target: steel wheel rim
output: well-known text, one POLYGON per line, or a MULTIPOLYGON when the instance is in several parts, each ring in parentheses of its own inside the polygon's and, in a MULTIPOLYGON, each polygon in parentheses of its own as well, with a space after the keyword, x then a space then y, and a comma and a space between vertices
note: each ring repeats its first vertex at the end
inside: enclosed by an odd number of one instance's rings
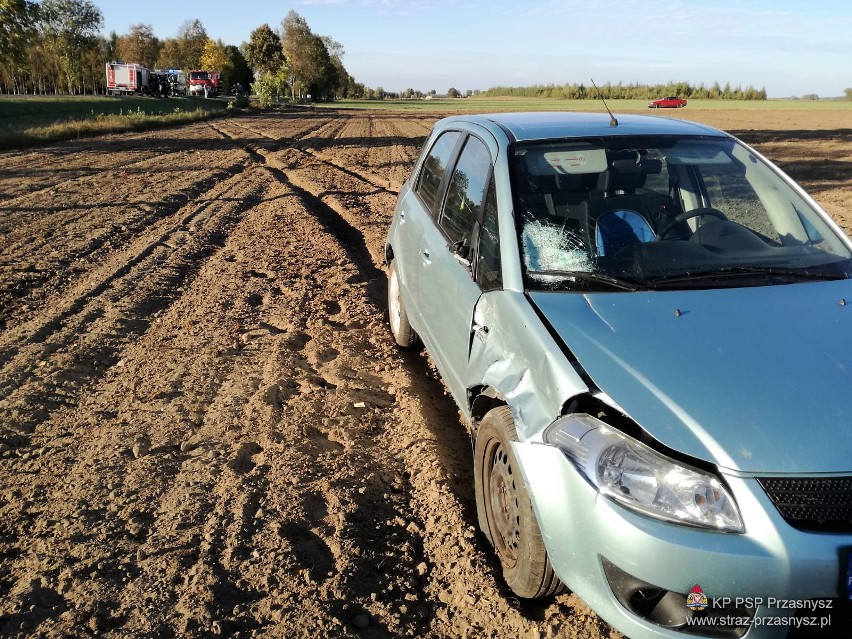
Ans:
POLYGON ((488 478, 488 517, 494 544, 505 565, 512 566, 517 562, 521 536, 519 500, 516 485, 516 479, 508 453, 501 443, 495 442, 490 459, 488 478))

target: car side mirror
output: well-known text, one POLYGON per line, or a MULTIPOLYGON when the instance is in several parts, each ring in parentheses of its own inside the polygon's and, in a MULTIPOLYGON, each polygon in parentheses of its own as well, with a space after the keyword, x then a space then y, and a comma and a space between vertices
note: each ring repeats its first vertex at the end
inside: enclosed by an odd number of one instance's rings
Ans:
POLYGON ((469 270, 473 269, 472 268, 470 260, 470 247, 465 240, 459 240, 459 241, 449 244, 448 248, 457 261, 469 270))

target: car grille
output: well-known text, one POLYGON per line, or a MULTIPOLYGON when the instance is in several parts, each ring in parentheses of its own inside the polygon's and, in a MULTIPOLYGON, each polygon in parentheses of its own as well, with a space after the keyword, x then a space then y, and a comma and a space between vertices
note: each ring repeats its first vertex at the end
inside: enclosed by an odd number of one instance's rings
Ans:
POLYGON ((803 530, 821 531, 852 532, 852 475, 842 477, 812 478, 758 478, 759 482, 784 519, 793 527, 803 530))

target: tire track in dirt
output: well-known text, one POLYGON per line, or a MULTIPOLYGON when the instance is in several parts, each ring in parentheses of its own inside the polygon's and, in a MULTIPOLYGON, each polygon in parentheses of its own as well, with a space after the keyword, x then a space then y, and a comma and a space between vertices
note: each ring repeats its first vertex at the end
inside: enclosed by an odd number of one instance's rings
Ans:
MULTIPOLYGON (((271 135, 248 134, 233 120, 217 120, 209 147, 229 154, 228 166, 241 166, 204 202, 193 202, 134 234, 129 243, 140 251, 154 243, 153 251, 64 319, 59 312, 103 281, 133 252, 107 251, 102 265, 87 264, 66 292, 49 296, 51 314, 34 328, 58 322, 38 348, 60 347, 43 355, 44 367, 57 368, 72 337, 86 348, 107 344, 111 358, 57 406, 47 406, 45 397, 17 394, 2 407, 28 423, 44 408, 31 433, 0 436, 0 608, 0 635, 11 637, 121 636, 366 637, 605 637, 594 617, 570 596, 519 608, 503 588, 484 539, 475 531, 469 442, 455 407, 422 354, 399 352, 392 344, 383 318, 385 293, 381 249, 394 195, 362 178, 374 172, 350 159, 356 150, 336 155, 331 139, 321 152, 297 140, 301 112, 247 118, 251 127, 271 135), (139 311, 123 325, 126 308, 139 311)), ((319 122, 311 113, 303 118, 305 129, 343 136, 359 135, 357 117, 342 117, 351 127, 319 122)), ((370 162, 399 161, 395 142, 370 155, 370 162)), ((33 363, 38 352, 3 370, 0 383, 33 363)), ((368 157, 369 139, 346 141, 368 157)), ((198 137, 211 138, 211 126, 197 124, 198 137)))
MULTIPOLYGON (((308 136, 298 148, 311 152, 317 157, 358 173, 378 186, 390 189, 395 196, 420 150, 423 141, 434 123, 435 118, 427 118, 421 128, 421 136, 400 135, 403 131, 390 124, 387 113, 369 112, 358 116, 340 114, 340 118, 345 118, 345 124, 335 138, 308 136), (375 170, 383 168, 389 171, 385 177, 375 170), (392 153, 391 160, 387 158, 389 149, 392 153)), ((411 123, 406 120, 406 131, 410 131, 411 123)))
MULTIPOLYGON (((262 162, 275 178, 296 193, 329 234, 336 238, 348 257, 357 268, 362 278, 367 284, 369 298, 378 309, 383 306, 386 294, 384 273, 377 268, 367 248, 364 236, 341 212, 340 207, 330 206, 324 202, 323 197, 302 187, 290 178, 286 166, 275 160, 267 149, 252 146, 246 149, 256 161, 262 162)), ((366 180, 357 174, 352 174, 344 169, 339 170, 366 183, 366 180)), ((219 133, 233 139, 233 134, 217 129, 219 133)), ((280 148, 279 144, 273 140, 275 148, 280 148)))
MULTIPOLYGON (((4 240, 0 249, 0 328, 13 320, 10 309, 15 309, 15 323, 37 313, 48 293, 54 293, 67 287, 92 264, 106 259, 111 253, 125 248, 139 233, 179 207, 201 197, 219 181, 242 169, 247 161, 244 155, 204 133, 204 127, 171 128, 154 138, 149 134, 107 137, 114 153, 103 153, 92 140, 80 141, 76 161, 101 168, 98 177, 85 184, 71 184, 57 197, 33 195, 17 201, 4 218, 8 228, 1 232, 4 240), (121 158, 142 153, 146 157, 134 161, 135 169, 113 168, 107 158, 114 157, 121 166, 121 158)), ((51 156, 49 148, 30 153, 37 156, 51 156)))
MULTIPOLYGON (((227 365, 238 332, 226 322, 214 333, 204 329, 203 317, 224 303, 234 308, 229 320, 237 322, 259 303, 251 295, 239 306, 224 298, 198 304, 222 273, 215 272, 202 280, 188 279, 176 284, 200 289, 189 303, 181 296, 172 307, 165 309, 139 339, 124 344, 119 366, 113 366, 98 382, 98 389, 80 405, 57 412, 33 438, 42 458, 59 456, 48 433, 78 420, 92 427, 79 432, 80 455, 65 455, 67 488, 88 506, 81 512, 69 503, 68 510, 55 506, 53 510, 63 512, 68 531, 51 529, 51 540, 42 551, 54 562, 45 577, 58 599, 66 603, 66 619, 57 620, 60 635, 67 635, 74 625, 102 632, 115 626, 140 621, 137 632, 148 632, 151 617, 139 620, 136 612, 147 610, 164 585, 167 592, 173 584, 161 584, 152 591, 145 590, 126 610, 119 605, 119 596, 153 559, 180 540, 188 548, 192 542, 165 535, 165 544, 155 546, 150 554, 137 552, 162 513, 155 507, 157 500, 172 493, 173 479, 184 460, 210 451, 206 441, 197 442, 188 438, 204 414, 204 403, 212 400, 225 377, 219 370, 227 365), (96 562, 76 551, 75 536, 85 529, 88 547, 98 549, 96 562), (184 370, 186 357, 195 357, 191 370, 194 383, 191 391, 184 370), (90 469, 96 469, 97 476, 111 479, 83 485, 90 469), (193 336, 194 344, 174 344, 183 331, 193 336), (151 358, 151 352, 161 353, 159 358, 151 358)), ((255 178, 241 185, 231 183, 223 187, 255 193, 259 182, 255 178)), ((61 502, 64 496, 57 491, 41 498, 46 502, 61 502)), ((219 263, 228 264, 237 260, 231 255, 219 263)), ((203 223, 200 215, 190 221, 191 225, 203 223)), ((170 282, 160 282, 167 296, 170 282)), ((255 279, 255 271, 248 269, 247 277, 255 279)), ((169 570, 182 569, 179 562, 169 570)))
MULTIPOLYGON (((411 511, 425 519, 425 526, 418 531, 424 548, 426 569, 430 577, 424 588, 439 605, 434 607, 429 636, 500 635, 506 631, 520 635, 539 632, 527 615, 539 616, 550 623, 547 632, 582 632, 607 630, 582 602, 571 595, 565 595, 552 604, 531 603, 521 615, 509 605, 512 600, 496 573, 487 543, 477 531, 472 492, 470 444, 456 408, 423 359, 416 356, 407 358, 407 365, 395 370, 395 381, 404 391, 405 401, 398 401, 392 408, 385 444, 403 464, 405 476, 410 477, 411 511), (575 630, 564 624, 564 619, 572 619, 576 610, 583 621, 575 630), (445 531, 457 531, 448 537, 445 531)), ((362 236, 371 238, 366 249, 376 264, 382 264, 381 248, 388 219, 377 214, 363 198, 371 196, 370 182, 347 170, 341 170, 303 150, 286 148, 276 152, 263 154, 268 164, 285 176, 288 183, 296 188, 313 213, 345 221, 346 228, 363 228, 362 236), (379 220, 381 232, 368 234, 364 222, 370 218, 379 220), (347 205, 343 205, 338 196, 347 193, 347 205), (302 153, 295 160, 292 153, 302 153), (319 165, 331 171, 318 170, 319 165), (353 199, 361 202, 353 207, 353 199)), ((335 235, 345 245, 351 239, 344 234, 335 235)), ((376 305, 382 305, 386 293, 382 277, 381 301, 376 305)))
POLYGON ((95 269, 81 282, 33 319, 4 332, 0 343, 0 371, 4 374, 0 386, 0 417, 7 427, 19 433, 29 433, 54 410, 69 403, 81 388, 102 374, 105 368, 115 363, 115 354, 128 336, 144 331, 148 317, 168 305, 176 296, 182 283, 192 274, 194 262, 205 258, 220 245, 226 232, 254 202, 249 191, 243 200, 222 204, 220 200, 241 177, 237 170, 231 179, 217 185, 210 193, 210 199, 182 207, 153 226, 127 249, 111 256, 104 266, 95 269), (21 403, 32 403, 46 408, 27 419, 4 407, 21 403), (98 331, 80 330, 97 321, 98 331), (99 319, 110 318, 106 325, 99 319))
MULTIPOLYGON (((280 139, 270 134, 261 133, 251 128, 252 132, 261 135, 272 142, 272 146, 267 143, 266 148, 271 151, 276 151, 285 148, 293 148, 311 156, 311 157, 353 177, 369 184, 378 192, 387 193, 395 197, 402 182, 396 183, 391 179, 387 179, 372 171, 364 169, 358 166, 351 166, 340 163, 332 153, 323 153, 322 149, 334 143, 327 141, 323 143, 308 135, 299 136, 296 143, 292 145, 284 145, 280 143, 280 139)), ((337 134, 343 131, 348 124, 342 120, 329 124, 331 131, 324 131, 324 135, 337 134)), ((241 123, 234 121, 233 125, 246 131, 251 130, 243 127, 241 123)), ((418 147, 411 155, 412 159, 408 164, 410 166, 419 151, 418 147)), ((365 142, 370 139, 368 135, 362 138, 365 142)), ((238 137, 233 132, 231 137, 238 137)))
MULTIPOLYGON (((377 283, 385 281, 385 275, 375 266, 383 262, 373 258, 368 250, 364 234, 354 225, 347 208, 336 199, 328 197, 328 193, 318 190, 315 184, 303 182, 291 168, 303 164, 297 160, 282 161, 275 152, 282 148, 299 153, 338 172, 345 174, 372 189, 362 195, 366 196, 382 193, 395 197, 394 193, 373 182, 367 177, 320 158, 309 151, 282 146, 277 140, 265 135, 267 141, 262 148, 252 144, 245 148, 254 159, 265 164, 276 177, 298 193, 301 199, 307 203, 310 209, 333 236, 337 237, 349 257, 356 265, 367 283, 371 298, 378 308, 384 305, 385 291, 380 285, 377 290, 377 283)), ((217 132, 231 139, 237 139, 235 133, 216 127, 217 132)), ((234 127, 241 128, 239 122, 230 122, 234 127)))
MULTIPOLYGON (((4 199, 0 211, 14 212, 18 207, 19 201, 28 201, 46 194, 55 199, 61 198, 64 191, 73 194, 93 181, 97 187, 97 178, 102 176, 104 171, 124 170, 130 172, 134 169, 144 168, 153 161, 165 167, 170 163, 162 161, 169 157, 184 157, 204 146, 206 140, 198 133, 204 130, 188 127, 180 127, 172 131, 193 132, 183 138, 172 135, 167 138, 151 133, 121 134, 60 143, 49 147, 15 153, 4 153, 0 162, 0 198, 4 199), (106 145, 111 152, 103 153, 106 145)), ((0 233, 7 228, 0 223, 0 233)))
POLYGON ((153 204, 141 203, 126 214, 119 217, 113 214, 117 207, 113 204, 95 211, 91 208, 84 209, 81 213, 68 215, 65 211, 52 214, 46 219, 29 221, 19 229, 7 234, 8 242, 0 253, 0 326, 7 324, 11 318, 9 298, 24 299, 31 310, 37 310, 43 301, 43 296, 48 290, 59 291, 70 283, 75 272, 82 272, 84 263, 96 263, 125 246, 137 235, 158 221, 173 214, 175 210, 201 197, 219 182, 244 168, 240 163, 208 173, 204 178, 189 184, 178 192, 169 194, 153 204), (64 242, 57 246, 54 238, 61 234, 64 242), (97 232, 91 232, 94 224, 97 232))
MULTIPOLYGON (((187 635, 225 633, 268 625, 274 630, 297 620, 293 636, 312 636, 318 626, 338 636, 355 636, 365 614, 370 616, 372 636, 417 634, 432 610, 417 605, 421 560, 415 531, 423 526, 408 514, 404 478, 366 433, 379 431, 382 419, 378 406, 387 406, 392 395, 381 389, 383 371, 365 372, 361 353, 380 337, 375 311, 365 300, 362 280, 335 239, 331 244, 292 190, 288 196, 275 195, 291 213, 282 221, 298 239, 288 247, 288 260, 298 255, 305 262, 300 281, 289 281, 294 272, 282 268, 283 281, 289 284, 259 322, 239 338, 246 344, 231 356, 240 360, 212 396, 199 428, 187 435, 186 419, 176 427, 153 430, 154 424, 142 425, 151 409, 151 391, 162 385, 147 359, 125 351, 120 384, 141 378, 153 388, 106 392, 85 409, 88 414, 111 395, 140 394, 147 400, 133 411, 125 404, 91 442, 98 453, 76 463, 81 470, 94 463, 100 475, 115 478, 123 468, 124 479, 91 491, 86 501, 94 506, 85 523, 92 525, 109 508, 119 527, 96 526, 95 538, 114 549, 96 565, 83 560, 58 562, 59 570, 45 577, 55 598, 67 603, 55 630, 87 625, 100 630, 143 628, 143 620, 155 618, 158 632, 187 635), (120 439, 132 440, 134 425, 120 425, 130 414, 137 416, 135 428, 144 431, 147 451, 134 461, 120 439), (276 471, 273 453, 292 460, 288 467, 304 469, 302 477, 276 471), (324 605, 302 600, 301 588, 320 588, 324 605), (320 293, 315 287, 315 273, 338 285, 320 293), (280 349, 256 348, 265 340, 279 341, 280 349), (267 433, 256 423, 271 419, 275 429, 267 433), (355 359, 352 350, 353 338, 362 342, 355 359), (399 557, 399 547, 409 547, 407 559, 399 557), (126 596, 117 602, 119 583, 126 596), (174 610, 165 621, 159 611, 174 610), (89 593, 90 601, 80 606, 84 593, 89 593), (322 459, 320 472, 311 470, 322 459)), ((240 263, 255 235, 245 238, 241 251, 231 245, 232 233, 221 257, 207 263, 213 272, 202 275, 193 285, 212 286, 227 264, 240 263)), ((191 298, 170 309, 145 339, 160 331, 172 332, 191 298)), ((14 591, 12 601, 26 600, 26 593, 14 591)), ((250 275, 252 283, 278 280, 250 275)), ((72 508, 71 529, 80 530, 72 508)), ((276 190, 289 191, 286 184, 276 180, 276 190)), ((250 259, 255 274, 260 260, 250 259)))
MULTIPOLYGON (((383 255, 379 246, 386 229, 397 193, 382 185, 378 176, 352 170, 333 161, 320 156, 308 148, 288 147, 277 142, 273 137, 266 136, 266 141, 261 148, 253 146, 251 151, 271 168, 279 171, 294 188, 299 189, 305 198, 309 197, 314 200, 314 211, 324 211, 323 218, 341 233, 344 244, 367 248, 370 259, 355 255, 351 256, 356 262, 363 273, 369 273, 372 264, 383 265, 383 255), (333 177, 317 182, 318 167, 333 177), (339 174, 352 179, 339 180, 339 174), (376 208, 387 213, 377 215, 376 208)), ((370 291, 374 298, 384 297, 384 291, 370 291)), ((377 279, 376 273, 368 274, 369 281, 377 279)))
MULTIPOLYGON (((237 119, 229 119, 226 126, 235 127, 243 134, 227 133, 233 138, 261 140, 267 139, 279 144, 290 145, 295 145, 302 139, 317 131, 333 127, 342 127, 343 124, 328 118, 335 112, 319 111, 303 108, 292 109, 276 112, 272 118, 265 116, 248 116, 237 119)), ((223 120, 210 123, 221 131, 223 120)))
MULTIPOLYGON (((219 397, 250 397, 242 414, 234 415, 248 432, 266 432, 255 423, 268 421, 274 428, 259 440, 241 444, 225 466, 251 488, 235 500, 232 480, 212 490, 217 499, 205 523, 204 544, 184 583, 177 586, 178 607, 197 617, 199 629, 246 629, 246 611, 272 625, 283 626, 298 613, 291 636, 312 636, 301 620, 308 614, 316 625, 337 636, 353 636, 352 622, 364 610, 351 602, 367 600, 370 593, 361 591, 368 582, 359 561, 366 552, 371 558, 376 549, 362 546, 363 530, 349 538, 352 526, 360 527, 357 504, 371 495, 369 489, 358 492, 349 457, 365 456, 367 445, 357 424, 375 414, 353 406, 352 386, 364 375, 344 363, 349 356, 336 340, 370 332, 362 324, 363 293, 350 287, 361 279, 349 264, 341 247, 306 213, 302 199, 276 176, 273 190, 286 211, 266 214, 281 219, 295 237, 287 253, 301 256, 302 274, 292 281, 293 271, 285 273, 283 294, 301 302, 279 304, 267 319, 282 328, 269 338, 280 342, 282 349, 257 349, 254 358, 247 347, 242 352, 245 359, 224 384, 232 388, 219 397), (314 275, 326 273, 341 286, 326 293, 315 288, 314 275), (298 595, 302 588, 319 589, 326 605, 319 607, 298 595), (301 469, 300 477, 286 471, 283 478, 274 463, 277 456, 288 459, 288 467, 301 469), (196 600, 200 582, 212 595, 200 609, 196 600), (266 491, 271 481, 277 485, 273 492, 266 491)), ((387 396, 374 388, 379 379, 370 376, 369 400, 387 402, 387 396)), ((366 522, 372 528, 379 509, 366 522)))

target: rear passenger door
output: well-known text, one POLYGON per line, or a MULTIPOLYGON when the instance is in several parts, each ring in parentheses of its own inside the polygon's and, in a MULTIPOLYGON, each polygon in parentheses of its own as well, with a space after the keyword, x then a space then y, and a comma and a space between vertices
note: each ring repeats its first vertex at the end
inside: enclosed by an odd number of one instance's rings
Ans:
POLYGON ((428 150, 413 186, 415 197, 405 197, 401 203, 403 207, 398 213, 399 221, 398 245, 395 249, 402 291, 410 321, 417 332, 424 338, 427 348, 431 346, 425 334, 422 315, 423 302, 421 282, 423 275, 425 245, 423 237, 426 229, 434 226, 440 212, 446 185, 446 178, 463 134, 458 131, 446 131, 435 139, 428 150))
POLYGON ((473 135, 466 136, 448 178, 444 196, 436 224, 424 229, 423 242, 420 295, 424 325, 422 336, 446 383, 459 403, 466 403, 466 374, 470 349, 474 308, 484 288, 493 288, 495 280, 499 283, 499 263, 494 262, 496 231, 496 201, 493 177, 493 159, 487 143, 473 135), (494 214, 485 222, 485 211, 491 205, 494 214), (480 237, 484 249, 480 251, 480 237))

